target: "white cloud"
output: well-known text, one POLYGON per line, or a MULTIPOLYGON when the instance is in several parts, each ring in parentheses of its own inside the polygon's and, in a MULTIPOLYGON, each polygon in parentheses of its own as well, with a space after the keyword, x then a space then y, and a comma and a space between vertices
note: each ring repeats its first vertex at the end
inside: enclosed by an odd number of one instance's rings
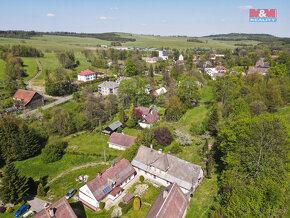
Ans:
POLYGON ((114 18, 110 17, 103 16, 99 17, 99 20, 112 20, 114 18))
POLYGON ((253 6, 251 5, 247 5, 243 6, 238 6, 237 8, 241 10, 248 10, 253 8, 253 6))
POLYGON ((120 9, 117 7, 113 7, 109 9, 111 10, 115 10, 115 11, 120 9))
POLYGON ((47 13, 46 16, 49 17, 54 17, 56 15, 52 13, 47 13))

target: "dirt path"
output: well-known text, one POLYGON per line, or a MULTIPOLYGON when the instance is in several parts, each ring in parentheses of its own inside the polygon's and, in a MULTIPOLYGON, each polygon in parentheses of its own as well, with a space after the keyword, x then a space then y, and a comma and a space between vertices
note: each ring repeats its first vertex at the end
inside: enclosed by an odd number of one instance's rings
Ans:
POLYGON ((96 163, 90 163, 83 165, 78 166, 64 172, 55 177, 49 181, 48 182, 47 184, 49 184, 53 182, 59 178, 73 171, 80 169, 94 166, 101 165, 109 165, 109 163, 105 162, 98 162, 96 163))
POLYGON ((36 58, 36 62, 38 66, 38 71, 36 75, 32 78, 26 82, 27 86, 27 88, 35 91, 39 91, 43 92, 44 91, 44 87, 37 86, 33 86, 33 83, 36 78, 42 73, 42 67, 40 61, 39 62, 38 58, 36 58))

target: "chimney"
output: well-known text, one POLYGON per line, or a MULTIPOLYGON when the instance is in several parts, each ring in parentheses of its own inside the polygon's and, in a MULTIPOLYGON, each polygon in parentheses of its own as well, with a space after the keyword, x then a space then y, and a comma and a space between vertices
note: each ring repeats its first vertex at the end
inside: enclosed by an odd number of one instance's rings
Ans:
POLYGON ((163 199, 167 198, 168 194, 168 188, 165 188, 163 192, 163 199))
POLYGON ((150 148, 153 149, 153 145, 151 144, 150 143, 150 148))
POLYGON ((48 211, 51 218, 53 218, 55 215, 55 208, 50 208, 48 211))
POLYGON ((124 130, 122 130, 122 134, 124 135, 124 130))
POLYGON ((162 153, 162 149, 159 149, 158 152, 159 155, 163 154, 162 153))

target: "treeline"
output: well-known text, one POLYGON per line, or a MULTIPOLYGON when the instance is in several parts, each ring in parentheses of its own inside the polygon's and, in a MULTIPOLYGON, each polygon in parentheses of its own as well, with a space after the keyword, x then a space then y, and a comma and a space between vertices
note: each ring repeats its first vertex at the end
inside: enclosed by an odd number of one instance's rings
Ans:
POLYGON ((25 45, 11 45, 13 46, 7 45, 4 45, 0 46, 0 58, 4 60, 6 59, 6 57, 10 55, 20 57, 43 57, 43 55, 42 51, 33 47, 25 45))
POLYGON ((29 38, 37 36, 42 36, 43 34, 43 33, 32 31, 28 31, 16 30, 14 31, 10 30, 8 31, 0 31, 0 37, 11 38, 27 39, 31 39, 29 38))
POLYGON ((189 38, 188 37, 187 42, 192 42, 203 43, 203 41, 198 39, 199 38, 189 38))

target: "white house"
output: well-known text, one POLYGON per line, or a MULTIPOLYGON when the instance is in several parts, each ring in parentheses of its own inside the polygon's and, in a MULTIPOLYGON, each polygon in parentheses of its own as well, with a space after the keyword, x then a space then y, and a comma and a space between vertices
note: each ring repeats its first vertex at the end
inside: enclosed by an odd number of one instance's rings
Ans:
POLYGON ((160 50, 159 51, 159 58, 161 58, 163 60, 168 60, 168 53, 164 51, 160 50))
POLYGON ((179 60, 183 61, 184 59, 183 55, 181 54, 180 53, 179 57, 178 61, 179 60))
POLYGON ((114 149, 121 150, 125 150, 125 149, 130 147, 135 143, 136 137, 127 135, 125 134, 114 132, 113 132, 110 137, 108 141, 108 143, 109 147, 114 149))
POLYGON ((134 178, 136 174, 135 170, 129 161, 125 159, 123 159, 118 162, 112 164, 112 166, 101 173, 101 172, 93 179, 79 189, 79 198, 83 205, 87 207, 92 210, 97 211, 99 207, 99 203, 106 198, 113 200, 119 197, 122 192, 124 187, 134 178))
POLYGON ((213 80, 216 80, 216 76, 217 77, 223 76, 223 73, 219 73, 217 69, 215 68, 205 68, 205 73, 209 75, 213 80))
POLYGON ((98 93, 102 95, 117 94, 117 90, 119 86, 119 83, 110 81, 106 81, 104 82, 100 84, 99 83, 98 89, 98 93))
POLYGON ((82 81, 84 82, 91 81, 96 79, 96 73, 90 70, 86 70, 81 72, 78 74, 78 81, 82 81))
POLYGON ((153 96, 157 98, 158 97, 163 94, 167 93, 167 92, 166 88, 162 87, 158 89, 153 92, 153 96))
POLYGON ((172 155, 166 153, 162 153, 162 151, 157 151, 151 148, 143 146, 140 146, 136 156, 131 163, 134 167, 139 175, 143 175, 147 179, 163 186, 167 186, 173 183, 177 184, 185 194, 192 193, 198 186, 201 182, 203 177, 203 171, 201 167, 197 165, 191 163, 178 158, 172 155))
POLYGON ((135 111, 135 113, 136 117, 140 119, 139 121, 139 125, 143 128, 151 128, 154 123, 159 120, 159 116, 157 112, 151 108, 139 107, 137 107, 135 111))

